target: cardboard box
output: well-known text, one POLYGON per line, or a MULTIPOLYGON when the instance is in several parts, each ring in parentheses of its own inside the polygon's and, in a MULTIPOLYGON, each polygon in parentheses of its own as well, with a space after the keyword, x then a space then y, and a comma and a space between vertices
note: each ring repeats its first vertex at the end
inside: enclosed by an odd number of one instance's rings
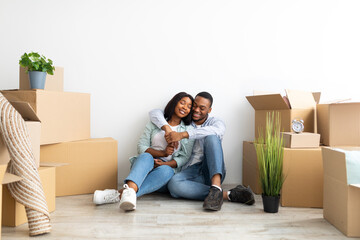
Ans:
MULTIPOLYGON (((1 159, 0 164, 0 182, 1 180, 2 184, 5 184, 18 181, 22 179, 22 178, 19 177, 8 173, 6 173, 8 162, 3 162, 1 159)), ((7 213, 2 210, 2 207, 0 207, 0 240, 1 240, 1 234, 2 220, 2 216, 5 216, 6 214, 7 213)), ((1 186, 0 191, 0 205, 2 205, 3 201, 3 190, 1 186)))
POLYGON ((332 104, 317 104, 318 131, 321 135, 321 143, 328 146, 360 146, 360 103, 336 103, 332 104))
MULTIPOLYGON (((2 220, 2 225, 5 226, 15 227, 27 222, 27 217, 25 207, 21 204, 15 201, 15 200, 11 195, 6 185, 3 185, 3 194, 2 213, 3 211, 2 220)), ((56 207, 55 200, 55 167, 39 167, 39 174, 40 178, 43 188, 46 200, 48 206, 49 212, 54 212, 56 207)))
MULTIPOLYGON (((25 121, 25 124, 28 131, 31 144, 35 160, 35 164, 38 169, 40 162, 40 145, 41 127, 41 123, 39 119, 36 115, 34 111, 28 103, 22 102, 11 102, 11 103, 14 107, 21 115, 25 121)), ((0 137, 0 160, 5 163, 6 163, 10 160, 10 156, 5 143, 3 141, 2 137, 0 137)))
POLYGON ((288 96, 284 97, 279 94, 272 94, 260 95, 248 96, 246 97, 249 102, 255 110, 255 137, 258 138, 260 129, 265 130, 266 122, 266 116, 268 112, 276 111, 281 113, 281 130, 284 132, 291 132, 291 126, 292 120, 296 119, 300 120, 301 118, 304 122, 304 132, 316 132, 316 118, 315 111, 316 105, 315 96, 318 100, 318 93, 314 94, 314 95, 310 92, 297 91, 293 90, 286 90, 288 96))
MULTIPOLYGON (((322 207, 323 195, 322 197, 323 187, 323 173, 321 153, 321 148, 292 149, 288 148, 284 148, 283 171, 286 178, 281 191, 281 205, 291 207, 322 207)), ((253 189, 254 193, 259 194, 262 192, 261 190, 259 178, 257 158, 254 143, 243 141, 243 184, 247 186, 248 185, 253 189)))
POLYGON ((323 208, 323 166, 321 148, 316 148, 296 149, 284 148, 284 153, 283 172, 286 178, 281 191, 281 206, 294 207, 306 207, 323 208))
POLYGON ((28 102, 34 110, 41 121, 42 125, 41 136, 41 145, 48 144, 71 141, 81 140, 90 138, 90 94, 82 93, 61 92, 38 90, 8 90, 6 91, 2 91, 3 95, 10 101, 17 101, 28 102))
MULTIPOLYGON (((7 164, 1 164, 0 167, 0 181, 2 182, 7 166, 7 164)), ((2 204, 2 187, 0 190, 0 204, 2 204)), ((1 217, 0 220, 0 240, 1 240, 1 225, 2 227, 1 222, 1 217)), ((2 210, 0 207, 0 216, 2 216, 2 210)))
POLYGON ((263 192, 262 191, 259 179, 259 175, 257 157, 254 144, 253 142, 244 141, 243 144, 243 152, 242 173, 242 184, 245 186, 250 186, 252 190, 255 194, 260 194, 263 192))
POLYGON ((111 138, 102 138, 100 139, 91 139, 73 142, 67 142, 56 144, 41 146, 41 162, 55 162, 68 163, 69 165, 56 169, 56 196, 60 196, 84 194, 88 194, 100 189, 117 189, 117 141, 111 138))
POLYGON ((304 132, 302 133, 284 132, 281 134, 283 135, 283 139, 284 147, 289 148, 318 148, 320 144, 320 134, 314 133, 310 133, 304 132))
MULTIPOLYGON (((335 149, 324 147, 322 151, 324 168, 324 209, 323 214, 325 219, 348 237, 360 237, 360 177, 359 173, 360 165, 359 163, 360 159, 358 153, 357 163, 348 159, 346 153, 339 149, 335 149)), ((346 148, 343 150, 353 150, 360 151, 359 147, 346 148)))
MULTIPOLYGON (((55 67, 54 75, 51 75, 47 74, 46 77, 45 87, 44 90, 51 91, 63 91, 64 81, 64 68, 56 66, 55 67)), ((19 69, 19 89, 22 90, 31 90, 30 85, 28 73, 27 74, 25 68, 20 66, 19 69)))

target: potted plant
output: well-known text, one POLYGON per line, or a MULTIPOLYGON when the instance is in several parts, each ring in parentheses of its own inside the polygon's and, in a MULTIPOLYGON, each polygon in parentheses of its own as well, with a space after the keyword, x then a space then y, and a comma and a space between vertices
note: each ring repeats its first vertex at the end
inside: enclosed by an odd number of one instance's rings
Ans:
POLYGON ((47 73, 51 75, 53 75, 53 70, 54 72, 55 68, 51 59, 46 59, 46 57, 35 52, 30 52, 32 53, 24 53, 19 61, 20 66, 21 66, 25 68, 29 75, 30 85, 31 89, 44 89, 45 85, 46 75, 47 73))
POLYGON ((262 130, 260 131, 260 135, 258 139, 256 139, 255 145, 258 162, 260 182, 261 183, 263 204, 265 212, 275 213, 278 212, 279 205, 280 193, 284 181, 283 168, 283 137, 280 133, 281 120, 280 119, 280 112, 268 112, 266 118, 265 137, 262 130))

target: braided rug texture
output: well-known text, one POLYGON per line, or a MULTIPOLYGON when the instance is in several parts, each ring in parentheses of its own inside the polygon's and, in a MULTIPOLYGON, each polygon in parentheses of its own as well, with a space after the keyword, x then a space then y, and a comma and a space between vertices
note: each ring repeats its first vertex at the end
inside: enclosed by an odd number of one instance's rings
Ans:
POLYGON ((21 116, 2 94, 0 92, 0 132, 10 155, 9 172, 23 178, 23 180, 8 184, 8 188, 13 198, 18 202, 25 206, 28 222, 30 236, 34 236, 50 232, 51 230, 50 217, 44 193, 37 168, 35 164, 34 156, 32 151, 31 144, 25 122, 21 116))

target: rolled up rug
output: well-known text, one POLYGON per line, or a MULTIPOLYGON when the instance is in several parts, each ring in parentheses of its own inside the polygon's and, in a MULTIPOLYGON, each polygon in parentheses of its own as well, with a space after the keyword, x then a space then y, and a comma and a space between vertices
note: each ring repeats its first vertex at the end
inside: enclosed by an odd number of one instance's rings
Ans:
POLYGON ((50 217, 42 185, 40 179, 37 167, 36 167, 28 132, 24 121, 22 117, 0 92, 0 132, 10 155, 10 161, 8 169, 9 172, 23 178, 24 180, 8 184, 8 188, 13 198, 18 202, 24 205, 28 219, 29 233, 30 236, 34 236, 50 232, 51 230, 50 217))

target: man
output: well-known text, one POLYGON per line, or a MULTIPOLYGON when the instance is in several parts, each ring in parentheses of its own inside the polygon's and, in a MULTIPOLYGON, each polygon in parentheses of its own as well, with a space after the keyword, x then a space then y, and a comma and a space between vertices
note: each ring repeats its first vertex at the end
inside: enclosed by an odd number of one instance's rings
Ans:
POLYGON ((196 139, 189 162, 184 166, 182 171, 174 175, 168 184, 168 188, 171 195, 176 198, 184 198, 198 200, 204 200, 203 208, 207 210, 220 210, 224 199, 234 202, 244 203, 250 205, 254 204, 254 196, 251 189, 240 185, 228 191, 223 192, 221 185, 225 177, 226 173, 221 142, 225 132, 225 125, 223 121, 218 118, 208 116, 212 109, 213 97, 207 92, 201 92, 196 95, 195 100, 193 105, 192 122, 194 129, 184 132, 177 132, 171 131, 170 127, 167 123, 161 110, 152 110, 149 115, 152 122, 165 131, 165 138, 168 143, 172 143, 177 142, 184 138, 196 139))

